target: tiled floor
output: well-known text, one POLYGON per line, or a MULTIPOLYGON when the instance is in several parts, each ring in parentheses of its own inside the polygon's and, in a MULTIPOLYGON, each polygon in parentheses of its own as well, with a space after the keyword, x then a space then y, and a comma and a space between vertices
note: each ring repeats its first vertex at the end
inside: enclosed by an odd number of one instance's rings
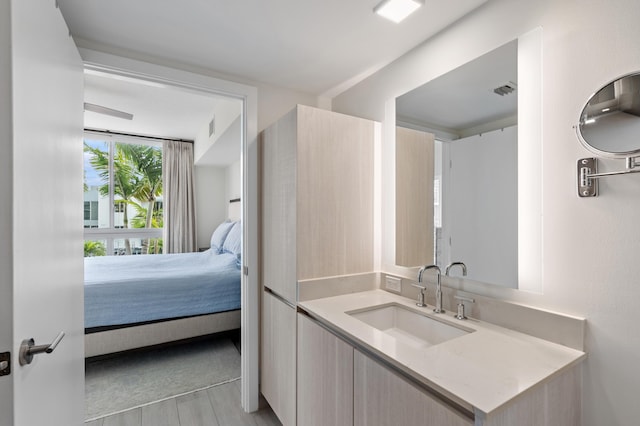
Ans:
POLYGON ((247 414, 242 410, 240 402, 240 380, 231 382, 209 388, 130 410, 86 423, 86 426, 214 426, 243 426, 282 425, 269 406, 263 400, 259 412, 247 414))

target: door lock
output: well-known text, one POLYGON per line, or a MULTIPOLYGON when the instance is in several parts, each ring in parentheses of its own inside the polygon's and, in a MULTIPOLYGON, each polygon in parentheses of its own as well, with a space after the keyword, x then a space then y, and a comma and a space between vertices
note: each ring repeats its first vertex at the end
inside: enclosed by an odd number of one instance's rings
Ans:
POLYGON ((11 371, 11 356, 10 352, 3 352, 5 353, 0 353, 0 376, 10 375, 11 371))

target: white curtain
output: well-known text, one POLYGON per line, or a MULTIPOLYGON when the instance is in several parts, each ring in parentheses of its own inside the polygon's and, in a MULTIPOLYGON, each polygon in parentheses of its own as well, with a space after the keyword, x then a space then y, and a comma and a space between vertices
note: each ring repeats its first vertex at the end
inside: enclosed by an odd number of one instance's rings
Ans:
POLYGON ((193 162, 193 144, 188 142, 170 141, 165 141, 163 148, 163 190, 164 198, 163 202, 164 224, 164 253, 175 253, 192 252, 196 250, 196 233, 193 162))

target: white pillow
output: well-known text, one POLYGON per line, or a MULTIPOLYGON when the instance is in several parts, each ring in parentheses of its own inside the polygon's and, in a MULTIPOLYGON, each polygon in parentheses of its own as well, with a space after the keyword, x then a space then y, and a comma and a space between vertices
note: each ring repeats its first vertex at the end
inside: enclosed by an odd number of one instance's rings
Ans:
POLYGON ((236 222, 228 233, 223 244, 221 251, 231 253, 237 256, 241 255, 242 237, 242 227, 240 222, 236 222))
POLYGON ((212 234, 210 242, 210 246, 212 250, 216 253, 221 253, 226 238, 230 231, 233 227, 236 222, 230 220, 226 220, 217 227, 212 234))

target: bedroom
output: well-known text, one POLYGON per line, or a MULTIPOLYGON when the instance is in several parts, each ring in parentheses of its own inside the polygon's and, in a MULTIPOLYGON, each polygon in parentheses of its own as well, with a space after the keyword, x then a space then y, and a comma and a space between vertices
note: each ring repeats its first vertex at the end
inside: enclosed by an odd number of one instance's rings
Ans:
MULTIPOLYGON (((85 186, 84 199, 85 277, 85 354, 88 359, 109 358, 104 355, 230 330, 235 341, 240 325, 240 270, 238 266, 241 230, 240 219, 241 178, 240 170, 242 103, 236 99, 93 70, 85 70, 85 186), (193 148, 193 211, 195 231, 190 241, 177 243, 183 233, 170 237, 174 242, 172 250, 162 243, 171 230, 163 228, 163 211, 167 208, 168 185, 163 185, 158 169, 171 167, 163 148, 164 139, 187 141, 179 144, 193 148), (131 188, 149 180, 150 173, 159 181, 150 195, 131 188), (130 153, 153 153, 154 162, 131 161, 130 153), (161 253, 190 251, 189 244, 195 253, 165 256, 161 253), (217 240, 211 250, 212 235, 219 226, 217 240), (113 182, 108 179, 110 169, 113 182)), ((87 400, 87 418, 99 413, 87 400)), ((186 188, 179 184, 176 198, 188 193, 186 188)), ((183 231, 183 221, 179 220, 179 229, 183 231)), ((173 218, 181 214, 173 209, 173 218)))

